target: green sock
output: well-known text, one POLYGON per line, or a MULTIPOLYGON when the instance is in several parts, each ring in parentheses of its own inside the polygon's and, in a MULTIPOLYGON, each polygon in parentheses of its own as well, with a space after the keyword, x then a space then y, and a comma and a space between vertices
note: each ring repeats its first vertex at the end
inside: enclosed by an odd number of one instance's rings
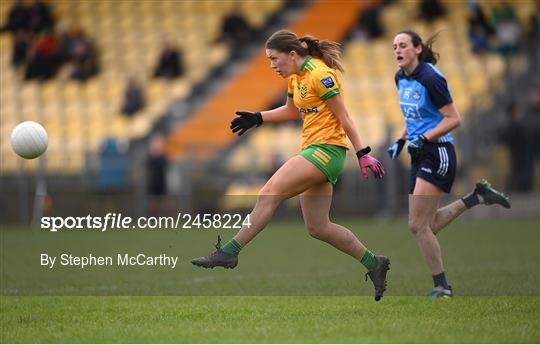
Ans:
POLYGON ((236 240, 232 239, 228 242, 221 248, 223 252, 230 254, 237 254, 241 251, 242 247, 236 240))
POLYGON ((360 260, 361 263, 366 267, 368 271, 373 271, 376 267, 376 260, 374 255, 370 250, 366 250, 365 254, 364 254, 360 260))

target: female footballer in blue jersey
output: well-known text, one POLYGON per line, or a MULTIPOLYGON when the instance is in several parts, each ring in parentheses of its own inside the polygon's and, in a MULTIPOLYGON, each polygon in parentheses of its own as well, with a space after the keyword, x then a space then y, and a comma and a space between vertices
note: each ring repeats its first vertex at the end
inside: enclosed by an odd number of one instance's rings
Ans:
POLYGON ((439 208, 439 204, 442 193, 450 193, 456 172, 456 158, 451 131, 461 125, 460 115, 454 104, 445 78, 435 66, 439 57, 431 48, 436 35, 424 43, 419 35, 411 30, 405 30, 395 36, 393 44, 394 53, 399 69, 395 76, 395 80, 399 95, 401 109, 405 119, 406 125, 396 143, 387 150, 391 158, 396 160, 408 139, 408 151, 411 157, 411 167, 409 187, 409 229, 415 237, 433 277, 434 288, 429 295, 434 298, 452 298, 452 289, 446 280, 440 245, 435 235, 464 211, 478 204, 498 204, 510 209, 510 203, 508 197, 492 188, 485 180, 479 181, 472 192, 447 206, 439 208))

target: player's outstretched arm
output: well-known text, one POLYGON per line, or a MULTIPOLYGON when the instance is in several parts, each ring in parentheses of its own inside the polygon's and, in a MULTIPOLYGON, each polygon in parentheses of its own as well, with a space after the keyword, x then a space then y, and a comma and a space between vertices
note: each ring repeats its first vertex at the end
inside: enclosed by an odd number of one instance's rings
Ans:
POLYGON ((285 105, 271 110, 261 112, 262 116, 264 122, 283 122, 287 121, 296 120, 299 116, 299 111, 294 105, 292 98, 287 97, 287 101, 285 105))
POLYGON ((282 106, 272 110, 260 112, 238 111, 234 114, 238 116, 232 120, 230 126, 231 131, 239 136, 245 133, 249 129, 253 127, 258 127, 264 123, 262 122, 282 122, 297 119, 299 113, 289 97, 286 104, 282 106))

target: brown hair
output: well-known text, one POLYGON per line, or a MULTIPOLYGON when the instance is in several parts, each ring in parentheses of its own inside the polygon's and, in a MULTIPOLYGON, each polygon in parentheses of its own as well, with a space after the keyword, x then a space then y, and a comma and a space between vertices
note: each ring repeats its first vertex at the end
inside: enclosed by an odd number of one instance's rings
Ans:
POLYGON ((304 57, 311 55, 324 61, 326 65, 333 69, 339 70, 340 72, 344 72, 342 64, 341 49, 341 45, 337 42, 326 40, 319 40, 312 36, 308 35, 299 38, 292 32, 285 30, 280 30, 271 35, 271 36, 266 43, 266 49, 272 49, 284 53, 295 51, 299 56, 304 57))
POLYGON ((439 59, 439 54, 433 51, 432 46, 435 41, 439 35, 440 31, 432 36, 424 43, 418 33, 412 30, 403 30, 397 34, 407 34, 411 39, 413 46, 417 48, 420 44, 423 50, 418 57, 420 61, 429 62, 435 65, 439 59))

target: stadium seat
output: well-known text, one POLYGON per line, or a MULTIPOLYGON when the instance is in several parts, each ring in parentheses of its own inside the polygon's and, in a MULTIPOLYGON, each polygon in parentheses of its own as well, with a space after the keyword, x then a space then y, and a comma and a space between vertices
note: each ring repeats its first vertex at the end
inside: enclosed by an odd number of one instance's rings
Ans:
MULTIPOLYGON (((10 66, 11 38, 7 35, 0 35, 0 112, 3 116, 1 132, 9 132, 13 125, 11 121, 4 121, 4 115, 16 116, 17 121, 27 119, 43 119, 48 130, 51 123, 53 134, 59 133, 56 127, 68 117, 75 120, 69 126, 88 126, 92 135, 85 138, 92 151, 108 134, 118 134, 124 139, 146 135, 152 127, 152 122, 158 119, 171 102, 183 99, 188 95, 194 83, 204 80, 212 68, 225 62, 229 54, 228 48, 222 44, 213 44, 220 33, 222 18, 229 13, 232 3, 214 0, 201 2, 192 1, 146 0, 136 2, 129 0, 110 1, 106 0, 81 1, 49 0, 60 26, 81 26, 98 48, 101 71, 96 77, 82 84, 68 80, 69 68, 62 69, 57 78, 40 84, 21 82, 20 77, 10 66), (183 50, 186 76, 170 83, 151 78, 164 38, 168 38, 183 50), (119 112, 126 80, 133 75, 143 82, 146 93, 147 107, 132 119, 125 118, 119 112)), ((70 165, 69 173, 77 172, 76 168, 81 166, 81 152, 65 152, 59 156, 54 144, 49 150, 47 167, 61 173, 62 160, 79 163, 70 165)), ((267 16, 279 10, 283 4, 281 0, 245 5, 246 10, 257 13, 256 23, 261 24, 267 16)), ((0 17, 4 19, 13 1, 4 1, 0 7, 0 17)), ((8 147, 8 135, 1 138, 2 147, 8 147)), ((80 134, 61 131, 70 140, 70 136, 80 134)), ((14 164, 2 169, 2 173, 7 173, 14 164)))

